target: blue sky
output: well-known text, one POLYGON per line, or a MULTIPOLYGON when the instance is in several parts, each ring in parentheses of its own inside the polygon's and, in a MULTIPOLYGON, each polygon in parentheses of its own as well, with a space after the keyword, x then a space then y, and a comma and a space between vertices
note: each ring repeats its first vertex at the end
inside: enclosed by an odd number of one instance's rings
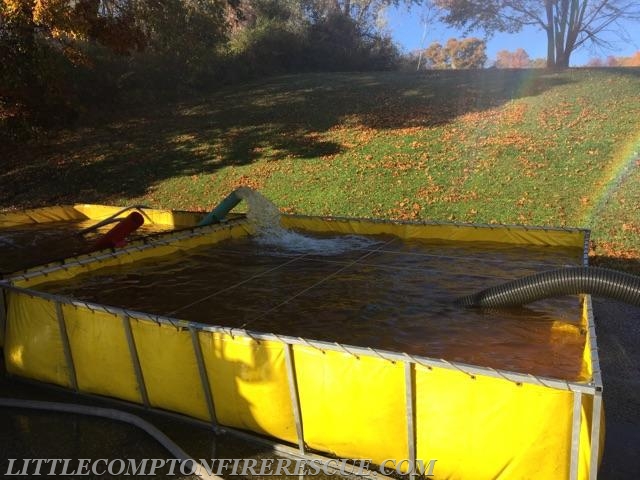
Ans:
MULTIPOLYGON (((414 7, 408 11, 406 7, 390 8, 387 14, 387 27, 398 44, 407 52, 418 49, 422 38, 424 25, 421 21, 422 8, 414 7)), ((497 52, 503 49, 512 51, 520 47, 524 48, 531 58, 546 58, 546 37, 544 33, 531 27, 516 34, 497 34, 488 40, 487 47, 487 55, 489 59, 489 63, 495 59, 497 52)), ((591 51, 587 48, 578 50, 571 56, 571 65, 576 66, 583 65, 591 58, 595 56, 604 57, 608 55, 623 56, 629 56, 640 49, 640 25, 626 24, 625 28, 632 41, 626 42, 618 40, 613 35, 610 39, 615 44, 615 49, 611 51, 591 51)), ((427 27, 425 46, 435 41, 442 43, 452 37, 460 38, 464 35, 460 31, 452 29, 440 23, 436 23, 427 27)), ((482 38, 483 32, 477 32, 472 35, 482 38)))

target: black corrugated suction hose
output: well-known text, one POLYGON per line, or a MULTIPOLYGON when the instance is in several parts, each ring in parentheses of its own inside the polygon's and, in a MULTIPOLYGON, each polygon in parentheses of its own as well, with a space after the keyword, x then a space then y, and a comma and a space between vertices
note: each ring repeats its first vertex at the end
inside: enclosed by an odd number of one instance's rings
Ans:
POLYGON ((640 277, 608 269, 588 267, 573 267, 544 272, 525 277, 483 290, 474 294, 463 297, 458 300, 459 304, 470 307, 497 307, 523 305, 540 299, 581 293, 611 298, 633 305, 640 306, 640 277))

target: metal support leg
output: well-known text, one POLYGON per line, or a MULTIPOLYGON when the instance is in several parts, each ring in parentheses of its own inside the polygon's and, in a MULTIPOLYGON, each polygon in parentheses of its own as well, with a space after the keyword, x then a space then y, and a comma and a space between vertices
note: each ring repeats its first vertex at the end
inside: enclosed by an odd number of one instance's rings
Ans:
POLYGON ((580 434, 581 426, 582 402, 582 394, 579 392, 573 392, 573 406, 572 427, 571 446, 570 469, 570 480, 578 480, 579 458, 580 434))
POLYGON ((127 315, 123 315, 122 318, 123 325, 133 366, 137 382, 139 392, 140 392, 142 402, 145 407, 149 407, 150 405, 146 386, 137 350, 133 336, 131 326, 131 318, 127 315))
POLYGON ((601 424, 600 424, 602 409, 602 391, 596 390, 593 400, 593 407, 591 431, 591 446, 590 469, 590 480, 596 480, 597 478, 598 465, 600 442, 600 430, 601 424))
POLYGON ((292 407, 298 440, 298 445, 300 453, 304 456, 305 452, 304 434, 297 382, 293 357, 293 347, 289 344, 285 344, 284 347, 287 372, 292 407))
POLYGON ((189 328, 190 333, 200 376, 204 396, 206 401, 211 423, 214 428, 217 426, 217 421, 214 403, 209 380, 199 339, 197 330, 193 328, 189 328))
POLYGON ((56 302, 56 313, 59 329, 61 339, 68 371, 70 384, 73 390, 77 392, 78 388, 77 377, 67 331, 61 304, 60 302, 56 302))
POLYGON ((406 417, 407 427, 408 457, 410 464, 410 476, 411 480, 416 479, 415 467, 416 469, 416 459, 417 455, 416 450, 416 440, 415 417, 414 407, 415 401, 415 392, 413 378, 413 364, 409 362, 404 362, 405 380, 406 417))

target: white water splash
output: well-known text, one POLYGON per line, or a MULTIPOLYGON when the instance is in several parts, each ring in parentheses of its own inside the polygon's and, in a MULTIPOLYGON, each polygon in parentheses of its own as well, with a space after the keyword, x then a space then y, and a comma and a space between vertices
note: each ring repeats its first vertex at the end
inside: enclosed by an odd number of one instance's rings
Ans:
POLYGON ((361 236, 349 235, 327 238, 314 238, 283 228, 280 224, 280 211, 272 202, 258 192, 246 187, 241 187, 236 190, 236 194, 247 203, 248 207, 247 217, 256 230, 255 241, 262 245, 279 249, 289 252, 329 256, 341 254, 349 251, 367 249, 379 243, 375 240, 361 236))
POLYGON ((276 206, 268 199, 258 192, 246 187, 240 187, 235 192, 237 196, 245 201, 248 207, 247 218, 256 230, 257 235, 261 236, 274 234, 278 235, 284 230, 280 225, 280 212, 276 206))

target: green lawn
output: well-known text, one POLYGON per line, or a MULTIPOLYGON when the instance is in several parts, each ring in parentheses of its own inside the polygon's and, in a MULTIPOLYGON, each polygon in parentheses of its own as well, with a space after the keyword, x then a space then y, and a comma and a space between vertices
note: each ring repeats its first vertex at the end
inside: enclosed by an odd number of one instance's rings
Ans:
POLYGON ((424 219, 562 226, 592 227, 596 253, 604 257, 640 258, 640 69, 593 69, 561 72, 487 70, 475 72, 316 74, 279 77, 225 89, 209 97, 124 111, 92 124, 57 133, 33 145, 25 145, 8 158, 0 178, 0 207, 7 208, 80 201, 119 204, 142 203, 161 208, 208 209, 234 188, 242 184, 258 189, 287 212, 407 219, 424 219))

